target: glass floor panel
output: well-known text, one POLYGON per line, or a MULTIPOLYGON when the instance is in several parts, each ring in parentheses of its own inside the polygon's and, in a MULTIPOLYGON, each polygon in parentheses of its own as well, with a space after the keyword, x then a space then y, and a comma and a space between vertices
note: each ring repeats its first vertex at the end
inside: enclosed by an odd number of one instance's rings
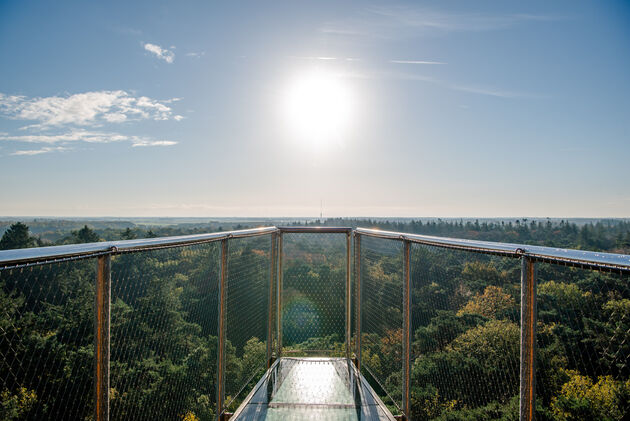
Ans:
POLYGON ((231 420, 268 420, 272 421, 283 420, 346 420, 350 421, 367 420, 394 420, 394 418, 364 378, 360 376, 351 361, 345 358, 280 358, 265 374, 234 414, 231 420))

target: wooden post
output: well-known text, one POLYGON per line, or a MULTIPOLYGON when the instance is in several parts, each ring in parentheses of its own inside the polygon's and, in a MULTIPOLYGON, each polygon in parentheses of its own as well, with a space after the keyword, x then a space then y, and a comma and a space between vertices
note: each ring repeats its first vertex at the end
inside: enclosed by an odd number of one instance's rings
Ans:
POLYGON ((522 257, 521 284, 521 332, 520 355, 520 421, 534 421, 535 417, 535 371, 536 335, 537 308, 536 301, 536 289, 535 262, 530 258, 522 257))
POLYGON ((109 385, 110 377, 109 373, 110 363, 110 305, 111 283, 111 255, 107 254, 97 258, 97 270, 95 296, 95 390, 95 412, 94 419, 97 421, 109 421, 109 385))

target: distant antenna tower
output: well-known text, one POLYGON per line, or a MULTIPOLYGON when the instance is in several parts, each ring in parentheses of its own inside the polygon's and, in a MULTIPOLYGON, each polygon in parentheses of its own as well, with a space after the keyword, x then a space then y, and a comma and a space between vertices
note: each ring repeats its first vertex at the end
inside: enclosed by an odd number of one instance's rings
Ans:
POLYGON ((320 221, 323 220, 323 201, 324 200, 320 199, 320 221))

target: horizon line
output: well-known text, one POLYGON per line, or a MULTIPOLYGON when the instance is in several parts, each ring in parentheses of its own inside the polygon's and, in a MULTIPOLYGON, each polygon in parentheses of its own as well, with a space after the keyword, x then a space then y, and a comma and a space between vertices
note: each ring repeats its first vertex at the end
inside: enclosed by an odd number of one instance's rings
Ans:
POLYGON ((97 216, 60 215, 0 215, 0 220, 7 219, 27 218, 32 219, 40 218, 59 219, 89 219, 93 220, 102 219, 163 219, 255 219, 263 220, 276 219, 312 219, 316 220, 339 219, 359 220, 374 219, 480 219, 630 219, 630 216, 528 216, 524 215, 516 216, 414 216, 327 216, 325 217, 315 216, 212 216, 133 216, 129 215, 125 216, 101 215, 97 216))

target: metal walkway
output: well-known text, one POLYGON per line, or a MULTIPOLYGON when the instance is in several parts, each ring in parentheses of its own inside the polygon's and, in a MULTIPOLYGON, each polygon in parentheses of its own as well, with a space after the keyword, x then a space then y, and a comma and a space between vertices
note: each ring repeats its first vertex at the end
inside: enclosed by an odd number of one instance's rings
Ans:
POLYGON ((282 358, 276 361, 254 388, 234 414, 231 420, 333 420, 384 420, 395 421, 393 416, 367 382, 357 371, 353 363, 347 358, 282 358))

